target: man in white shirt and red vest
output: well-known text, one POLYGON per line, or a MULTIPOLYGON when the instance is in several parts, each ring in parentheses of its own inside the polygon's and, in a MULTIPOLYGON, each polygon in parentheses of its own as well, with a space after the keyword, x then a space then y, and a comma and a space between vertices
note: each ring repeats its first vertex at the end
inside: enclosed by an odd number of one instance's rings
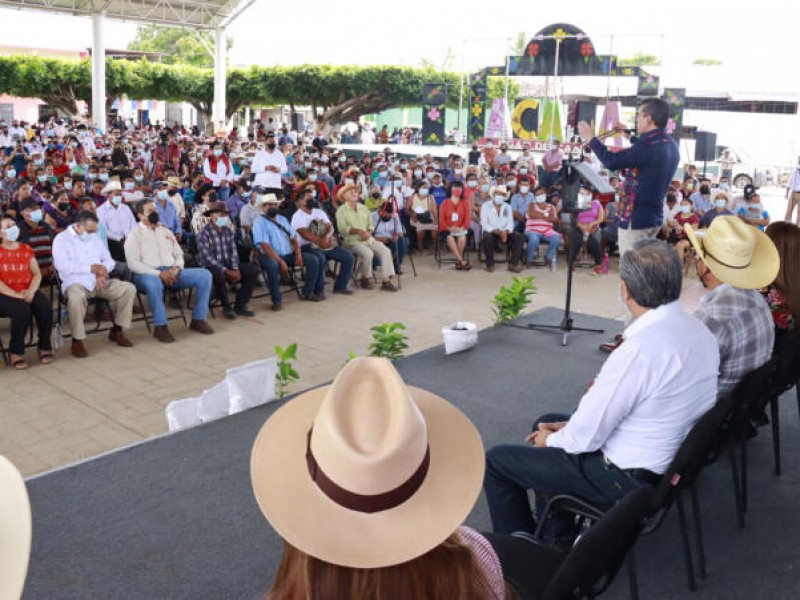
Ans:
POLYGON ((213 143, 210 153, 207 156, 204 162, 204 170, 205 182, 213 186, 217 192, 217 200, 225 202, 230 194, 230 182, 234 180, 234 171, 229 159, 225 153, 221 142, 217 141, 213 143))
MULTIPOLYGON (((658 483, 693 424, 716 403, 720 355, 715 336, 699 321, 685 312, 679 302, 682 280, 682 265, 675 250, 659 240, 641 240, 620 258, 620 301, 633 320, 624 333, 625 342, 607 360, 572 415, 546 415, 537 421, 525 444, 502 444, 488 450, 484 486, 495 532, 535 531, 536 523, 528 498, 528 489, 534 490, 537 515, 541 513, 550 497, 562 493, 578 496, 590 503, 610 507, 636 487, 658 483)), ((559 516, 548 522, 545 533, 558 541, 567 541, 573 533, 569 518, 559 516)))

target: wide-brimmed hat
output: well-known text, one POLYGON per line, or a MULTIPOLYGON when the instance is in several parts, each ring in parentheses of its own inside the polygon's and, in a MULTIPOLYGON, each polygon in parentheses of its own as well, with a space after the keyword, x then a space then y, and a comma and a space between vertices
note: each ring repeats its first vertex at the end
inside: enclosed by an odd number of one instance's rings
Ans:
POLYGON ((24 479, 14 465, 4 457, 0 455, 0 527, 0 598, 16 600, 21 597, 28 568, 32 535, 31 509, 24 479))
POLYGON ((118 179, 110 179, 102 190, 101 193, 105 195, 111 192, 116 191, 122 191, 122 188, 118 179))
POLYGON ((281 201, 274 193, 270 193, 263 196, 262 199, 261 203, 264 204, 276 203, 280 203, 281 201))
POLYGON ((180 187, 181 183, 181 181, 179 177, 173 176, 169 176, 166 181, 170 185, 174 185, 172 186, 180 187))
POLYGON ((359 196, 361 190, 360 186, 355 184, 346 184, 341 187, 338 191, 336 196, 338 200, 343 200, 346 193, 351 190, 355 190, 359 192, 359 196))
POLYGON ((706 232, 696 231, 688 223, 683 226, 690 241, 700 257, 718 279, 735 287, 746 289, 759 289, 772 283, 777 275, 780 263, 780 259, 776 247, 766 234, 755 227, 747 224, 737 217, 723 215, 715 218, 706 232))
POLYGON ((209 216, 213 213, 223 213, 228 214, 229 210, 225 202, 220 201, 216 201, 211 203, 205 212, 205 216, 209 216))
POLYGON ((498 185, 491 188, 490 192, 492 195, 497 194, 501 194, 506 195, 507 193, 507 188, 503 185, 498 185))
POLYGON ((406 385, 387 359, 364 357, 355 359, 342 369, 332 384, 305 393, 288 402, 271 416, 256 437, 251 456, 251 479, 257 502, 274 529, 291 545, 325 562, 356 568, 378 568, 407 562, 433 549, 455 531, 472 509, 482 486, 485 456, 478 431, 465 415, 447 401, 431 392, 406 385))

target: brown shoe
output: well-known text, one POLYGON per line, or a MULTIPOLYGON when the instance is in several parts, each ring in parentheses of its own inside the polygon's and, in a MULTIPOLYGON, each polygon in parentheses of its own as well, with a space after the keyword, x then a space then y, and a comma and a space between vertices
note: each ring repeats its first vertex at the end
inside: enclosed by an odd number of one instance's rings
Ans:
POLYGON ((200 333, 208 335, 213 334, 213 330, 208 324, 205 320, 195 320, 193 319, 190 324, 189 328, 200 333))
POLYGON ((509 263, 508 267, 508 271, 510 271, 516 273, 520 273, 522 269, 519 266, 515 265, 510 265, 509 263))
POLYGON ((494 266, 488 265, 490 266, 485 266, 484 269, 487 272, 494 272, 494 266))
POLYGON ((82 340, 77 340, 73 339, 71 347, 72 354, 77 358, 84 358, 88 356, 88 353, 84 345, 82 340))
POLYGON ((162 326, 154 326, 153 336, 159 341, 165 343, 171 343, 175 341, 175 340, 171 333, 168 329, 166 325, 162 326))
POLYGON ((382 282, 381 289, 385 291, 396 292, 397 292, 399 288, 397 286, 391 279, 389 279, 382 282))
POLYGON ((113 341, 119 346, 128 348, 133 346, 133 345, 123 332, 122 328, 118 326, 114 326, 109 332, 109 340, 113 341))
POLYGON ((360 286, 364 289, 370 290, 374 287, 370 279, 365 277, 359 280, 359 282, 360 286))

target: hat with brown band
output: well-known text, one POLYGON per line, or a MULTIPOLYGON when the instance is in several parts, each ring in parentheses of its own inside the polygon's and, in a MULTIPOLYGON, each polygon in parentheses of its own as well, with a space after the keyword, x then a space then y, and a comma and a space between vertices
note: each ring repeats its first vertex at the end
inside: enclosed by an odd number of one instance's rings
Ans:
POLYGON ((775 245, 766 234, 755 227, 746 223, 736 216, 717 216, 706 231, 695 231, 688 223, 684 225, 684 230, 697 253, 716 277, 723 282, 742 289, 760 289, 772 283, 777 275, 780 263, 780 259, 775 245))
POLYGON ((260 430, 251 454, 251 479, 256 499, 264 515, 285 541, 309 555, 329 563, 356 568, 378 568, 407 562, 433 549, 454 532, 470 512, 482 487, 485 454, 478 432, 466 416, 440 396, 405 384, 391 363, 385 359, 362 357, 353 360, 340 372, 332 384, 303 393, 277 410, 260 430))
POLYGON ((32 535, 32 520, 29 499, 24 479, 14 465, 4 457, 0 455, 0 599, 15 599, 21 598, 29 563, 32 535))

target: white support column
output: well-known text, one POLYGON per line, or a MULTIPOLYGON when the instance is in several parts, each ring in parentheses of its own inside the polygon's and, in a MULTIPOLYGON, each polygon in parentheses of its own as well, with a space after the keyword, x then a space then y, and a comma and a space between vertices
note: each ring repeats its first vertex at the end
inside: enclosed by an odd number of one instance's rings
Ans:
POLYGON ((212 113, 212 119, 214 132, 224 130, 226 122, 226 55, 227 49, 226 30, 218 27, 215 31, 215 65, 214 88, 214 99, 212 113))
POLYGON ((93 33, 92 62, 92 125, 106 131, 106 103, 105 46, 104 32, 105 16, 102 12, 92 15, 93 33))

